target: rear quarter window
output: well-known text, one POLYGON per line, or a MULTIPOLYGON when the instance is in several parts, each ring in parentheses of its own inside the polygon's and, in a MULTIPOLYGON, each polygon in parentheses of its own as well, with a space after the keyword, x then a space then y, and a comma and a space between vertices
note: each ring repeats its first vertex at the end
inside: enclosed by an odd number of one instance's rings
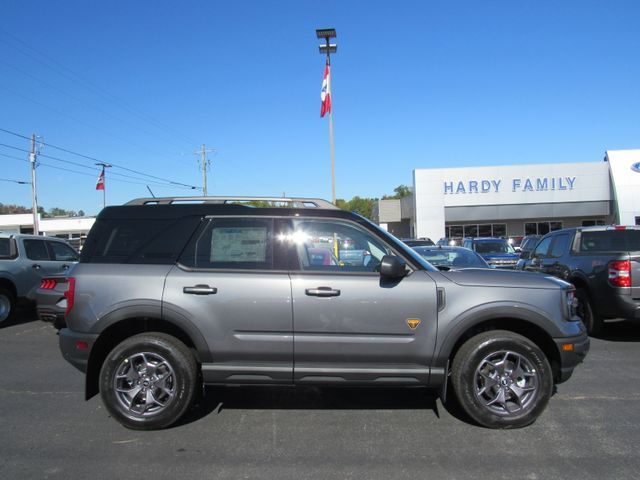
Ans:
POLYGON ((11 239, 9 238, 0 238, 0 260, 3 260, 15 258, 15 255, 12 255, 11 243, 11 239))
POLYGON ((113 263, 136 264, 173 264, 200 222, 200 217, 186 217, 178 219, 120 219, 100 220, 96 221, 89 234, 80 259, 81 263, 113 263))

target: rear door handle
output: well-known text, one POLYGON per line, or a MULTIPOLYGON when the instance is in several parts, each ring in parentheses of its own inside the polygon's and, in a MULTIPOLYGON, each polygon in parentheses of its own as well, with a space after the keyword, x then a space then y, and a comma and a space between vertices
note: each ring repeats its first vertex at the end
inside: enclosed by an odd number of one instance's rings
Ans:
POLYGON ((183 287, 183 293, 187 294, 204 295, 217 294, 217 288, 211 287, 207 285, 196 285, 189 287, 183 287))
POLYGON ((306 295, 310 296, 327 297, 332 297, 340 295, 340 290, 334 289, 330 287, 319 287, 312 289, 306 289, 305 291, 306 295))
POLYGON ((37 270, 41 268, 41 265, 37 264, 33 264, 32 267, 33 269, 37 270))

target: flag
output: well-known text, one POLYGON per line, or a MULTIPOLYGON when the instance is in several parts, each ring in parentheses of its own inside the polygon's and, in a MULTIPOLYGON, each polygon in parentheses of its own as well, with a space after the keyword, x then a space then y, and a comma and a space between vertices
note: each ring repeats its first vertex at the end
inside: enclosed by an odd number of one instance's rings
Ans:
POLYGON ((104 190, 105 188, 105 175, 104 166, 98 178, 96 185, 96 190, 104 190))
POLYGON ((328 62, 327 62, 325 67, 323 80, 322 84, 321 95, 321 109, 320 113, 321 117, 324 117, 326 113, 331 113, 331 91, 330 70, 330 66, 328 62))

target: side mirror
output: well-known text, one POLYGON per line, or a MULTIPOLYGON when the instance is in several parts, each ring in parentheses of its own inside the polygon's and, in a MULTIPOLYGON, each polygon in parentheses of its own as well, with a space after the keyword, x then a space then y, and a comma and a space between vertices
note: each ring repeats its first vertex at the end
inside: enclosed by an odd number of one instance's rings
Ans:
POLYGON ((380 269, 380 273, 381 277, 392 278, 399 278, 403 277, 407 275, 406 264, 402 259, 396 256, 390 255, 386 255, 381 259, 380 269))
POLYGON ((526 260, 530 258, 531 252, 529 251, 521 251, 520 256, 520 258, 526 260))

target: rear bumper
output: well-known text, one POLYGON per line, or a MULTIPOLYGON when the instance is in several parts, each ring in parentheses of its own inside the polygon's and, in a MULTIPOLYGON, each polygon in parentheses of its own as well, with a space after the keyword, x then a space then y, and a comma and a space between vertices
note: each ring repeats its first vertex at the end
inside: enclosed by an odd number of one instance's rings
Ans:
POLYGON ((601 311, 597 312, 604 318, 623 318, 629 320, 633 320, 640 321, 640 300, 635 299, 630 295, 612 294, 607 302, 598 302, 601 306, 601 311))
POLYGON ((60 330, 66 326, 65 316, 63 311, 54 307, 44 307, 38 305, 36 309, 38 319, 42 321, 47 323, 51 323, 56 329, 60 330))
POLYGON ((59 333, 59 344, 61 352, 64 358, 75 367, 84 373, 87 371, 87 366, 91 350, 98 336, 97 334, 91 334, 74 332, 66 328, 62 328, 59 333))
POLYGON ((560 367, 559 376, 556 380, 556 383, 562 383, 570 378, 575 367, 584 360, 590 348, 590 339, 585 332, 579 336, 558 338, 554 339, 560 355, 560 367), (571 344, 571 351, 567 348, 571 344))

